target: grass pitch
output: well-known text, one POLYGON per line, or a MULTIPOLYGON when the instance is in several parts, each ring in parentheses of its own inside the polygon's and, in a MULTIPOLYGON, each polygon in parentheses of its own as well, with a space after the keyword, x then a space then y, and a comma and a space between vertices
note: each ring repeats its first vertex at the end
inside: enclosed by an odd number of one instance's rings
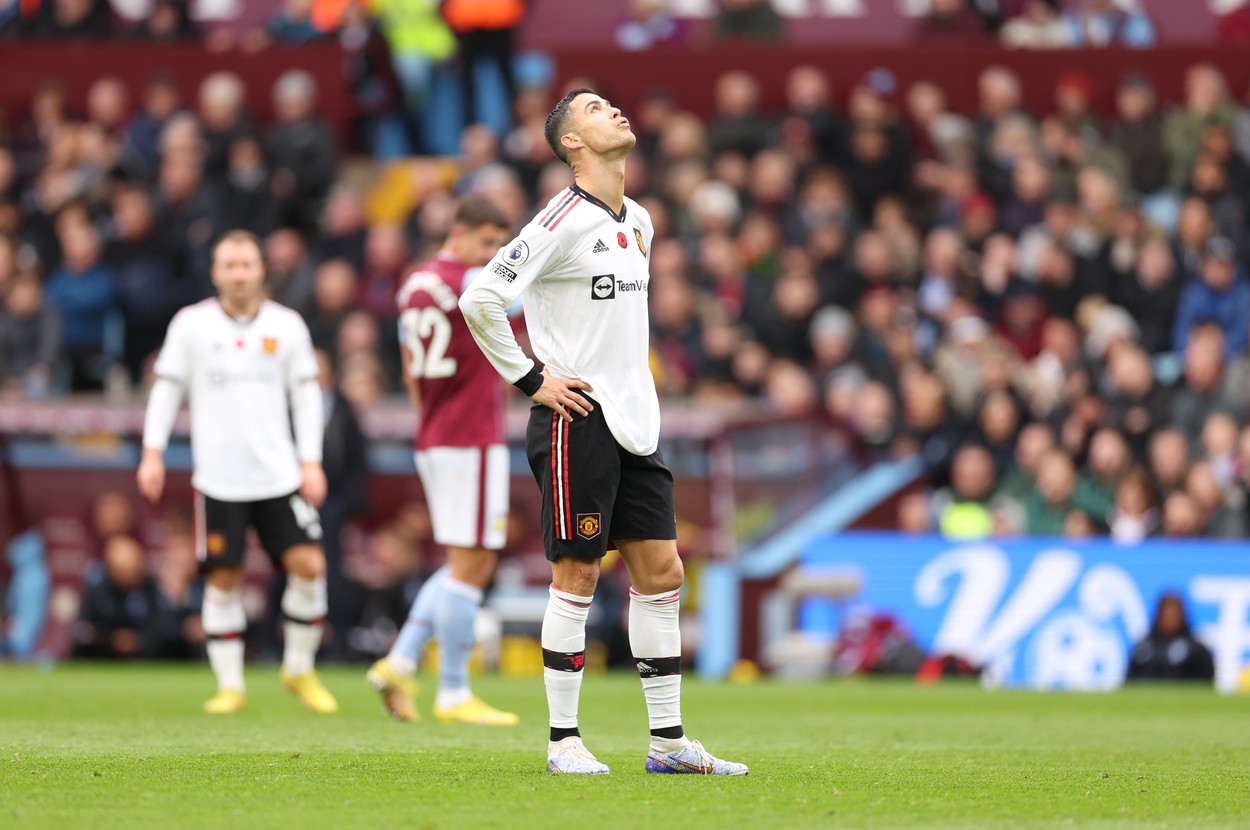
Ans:
MULTIPOLYGON (((0 666, 0 828, 405 828, 613 828, 968 827, 1245 827, 1250 821, 1250 698, 1220 698, 1207 688, 1138 688, 1108 695, 987 692, 963 682, 924 689, 908 682, 836 681, 806 684, 706 684, 686 679, 684 713, 688 731, 717 754, 752 765, 748 778, 644 775, 645 710, 636 676, 587 676, 580 715, 588 746, 614 770, 608 778, 555 778, 545 773, 545 701, 541 679, 477 678, 476 689, 488 701, 521 713, 522 726, 510 729, 393 723, 383 716, 359 669, 329 669, 322 675, 343 706, 337 717, 313 717, 280 688, 274 668, 248 667, 249 709, 237 716, 212 718, 198 710, 213 688, 207 666, 75 665, 46 670, 0 666)), ((431 691, 419 698, 428 714, 431 691)))

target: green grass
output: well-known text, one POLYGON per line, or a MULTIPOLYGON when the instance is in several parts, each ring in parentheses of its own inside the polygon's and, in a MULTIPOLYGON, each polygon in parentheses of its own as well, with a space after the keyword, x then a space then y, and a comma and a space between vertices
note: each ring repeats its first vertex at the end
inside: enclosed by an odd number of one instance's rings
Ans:
POLYGON ((477 678, 483 698, 522 714, 522 725, 512 730, 394 723, 382 717, 358 670, 330 669, 323 676, 343 707, 336 717, 312 717, 279 688, 274 669, 249 667, 249 709, 237 717, 211 718, 198 712, 212 685, 206 666, 75 666, 46 671, 0 665, 0 828, 346 828, 608 828, 963 827, 1245 827, 1250 813, 1250 698, 1221 698, 1205 688, 1139 688, 1108 695, 987 692, 963 682, 923 689, 907 682, 835 681, 807 684, 706 684, 686 679, 684 712, 688 730, 716 753, 751 764, 751 776, 735 779, 643 775, 645 712, 637 678, 623 675, 589 676, 583 689, 582 722, 588 744, 614 771, 608 778, 554 778, 544 773, 545 700, 540 679, 477 678))

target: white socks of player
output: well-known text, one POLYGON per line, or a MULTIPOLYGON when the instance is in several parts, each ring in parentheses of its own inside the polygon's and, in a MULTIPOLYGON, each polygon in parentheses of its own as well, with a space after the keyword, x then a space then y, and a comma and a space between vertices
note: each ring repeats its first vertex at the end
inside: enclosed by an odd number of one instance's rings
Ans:
POLYGON ((225 592, 208 584, 205 589, 202 613, 202 625, 208 639, 207 651, 211 667, 217 680, 219 691, 245 692, 243 674, 244 650, 243 634, 246 628, 246 616, 242 601, 242 592, 240 588, 225 592))
POLYGON ((584 597, 558 590, 552 585, 549 592, 549 599, 542 624, 541 641, 544 663, 544 680, 549 708, 550 740, 554 742, 570 736, 578 735, 578 708, 585 656, 586 624, 592 597, 584 597))
POLYGON ((298 677, 313 671, 315 656, 321 642, 325 616, 328 608, 326 581, 324 576, 311 580, 288 575, 287 585, 280 605, 285 616, 284 629, 284 649, 282 668, 288 677, 298 677))
POLYGON ((648 711, 652 748, 662 752, 677 751, 687 743, 681 725, 680 701, 681 689, 681 642, 679 622, 680 590, 675 590, 653 595, 641 595, 631 587, 628 630, 630 643, 643 688, 648 711))

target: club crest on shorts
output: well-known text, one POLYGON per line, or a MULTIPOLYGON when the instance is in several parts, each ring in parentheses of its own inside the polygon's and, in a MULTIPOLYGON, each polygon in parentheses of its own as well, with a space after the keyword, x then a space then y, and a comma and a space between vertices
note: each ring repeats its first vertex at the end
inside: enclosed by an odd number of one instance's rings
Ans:
POLYGON ((637 228, 633 228, 634 236, 640 251, 644 257, 647 255, 647 249, 641 231, 637 228))
POLYGON ((225 552, 225 539, 224 534, 218 532, 208 533, 206 540, 206 551, 209 556, 218 556, 225 552))
POLYGON ((278 348, 278 339, 266 337, 262 341, 263 350, 267 354, 275 354, 278 348))
POLYGON ((589 540, 596 537, 600 534, 601 526, 600 513, 586 513, 584 514, 577 514, 577 531, 578 535, 585 539, 589 540))

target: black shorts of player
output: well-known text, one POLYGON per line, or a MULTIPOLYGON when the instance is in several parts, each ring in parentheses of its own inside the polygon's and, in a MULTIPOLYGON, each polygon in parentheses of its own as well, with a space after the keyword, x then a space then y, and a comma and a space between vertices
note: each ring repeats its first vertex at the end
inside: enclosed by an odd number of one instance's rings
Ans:
POLYGON ((197 492, 195 499, 196 546, 202 572, 218 568, 243 566, 246 547, 246 536, 249 526, 255 529, 262 546, 275 568, 282 568, 282 556, 295 545, 320 544, 322 535, 319 517, 315 508, 297 493, 274 498, 247 502, 221 501, 197 492))
POLYGON ((617 444, 598 405, 588 416, 574 415, 573 422, 566 422, 552 410, 536 403, 532 408, 527 431, 527 457, 541 491, 542 531, 547 558, 553 561, 563 556, 585 559, 602 558, 613 541, 639 539, 676 539, 676 524, 673 495, 673 478, 659 450, 647 456, 637 456, 617 444))

